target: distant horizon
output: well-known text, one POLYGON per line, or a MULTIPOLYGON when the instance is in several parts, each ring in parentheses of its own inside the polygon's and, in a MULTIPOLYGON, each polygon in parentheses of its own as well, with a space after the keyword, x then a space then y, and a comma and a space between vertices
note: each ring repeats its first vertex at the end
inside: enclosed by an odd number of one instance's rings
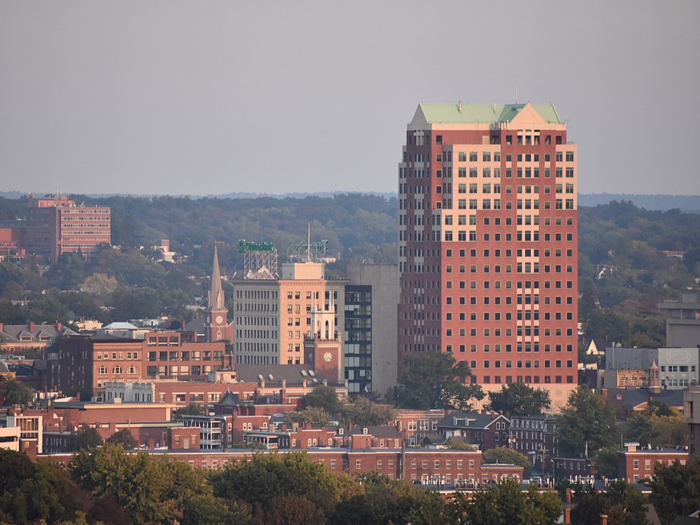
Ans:
MULTIPOLYGON (((280 193, 239 191, 215 194, 211 193, 118 193, 111 192, 99 193, 90 192, 86 193, 81 192, 4 190, 0 192, 0 197, 9 198, 20 198, 24 196, 35 195, 49 196, 54 195, 64 196, 77 195, 96 198, 121 197, 176 197, 219 198, 231 196, 268 197, 279 198, 301 196, 344 195, 351 194, 374 195, 387 195, 396 196, 398 191, 389 191, 335 190, 312 192, 288 192, 280 193)), ((651 197, 700 198, 700 194, 648 193, 595 192, 579 192, 578 196, 616 196, 651 197)))

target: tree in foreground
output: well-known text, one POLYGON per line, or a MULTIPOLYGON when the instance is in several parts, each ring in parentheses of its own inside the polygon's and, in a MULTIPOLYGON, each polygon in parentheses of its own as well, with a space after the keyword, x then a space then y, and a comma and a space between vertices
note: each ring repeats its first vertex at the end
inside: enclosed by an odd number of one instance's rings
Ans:
POLYGON ((199 519, 208 513, 218 523, 246 523, 249 516, 245 509, 215 497, 202 472, 183 462, 162 458, 154 458, 143 452, 132 454, 126 452, 122 446, 107 444, 97 449, 80 451, 71 461, 70 469, 73 479, 84 489, 90 492, 93 498, 99 505, 94 517, 113 523, 121 512, 123 516, 122 521, 138 525, 171 522, 176 519, 186 523, 208 523, 199 519), (111 508, 112 517, 101 515, 99 507, 111 508), (233 518, 243 515, 245 519, 233 518))
POLYGON ((449 522, 470 525, 494 525, 511 524, 534 525, 555 525, 562 514, 562 503, 559 495, 553 492, 541 492, 532 484, 525 493, 517 480, 501 480, 498 484, 487 486, 478 490, 469 499, 460 492, 449 505, 449 510, 451 517, 449 522))
POLYGON ((550 396, 548 390, 533 388, 521 382, 516 382, 503 386, 500 392, 495 392, 489 393, 491 410, 502 413, 507 413, 511 415, 526 416, 540 415, 545 410, 550 408, 551 404, 550 396))
POLYGON ((347 474, 332 472, 303 453, 280 454, 255 454, 251 460, 235 461, 227 464, 222 470, 212 473, 211 478, 215 495, 220 498, 244 502, 252 507, 255 518, 267 523, 267 518, 273 516, 288 515, 290 498, 304 498, 298 502, 305 510, 305 516, 318 516, 318 511, 325 517, 331 516, 337 504, 346 495, 348 490, 357 490, 347 474))
POLYGON ((397 381, 397 386, 388 393, 388 398, 399 408, 424 410, 431 409, 452 409, 462 411, 468 411, 472 409, 472 403, 474 399, 481 400, 485 395, 479 385, 467 383, 473 376, 465 361, 457 363, 452 355, 439 352, 428 352, 424 354, 410 354, 406 356, 403 370, 397 381))
POLYGON ((646 512, 644 505, 646 500, 640 491, 624 481, 620 480, 608 486, 605 491, 598 491, 590 485, 575 487, 573 503, 577 505, 572 509, 571 518, 572 525, 584 525, 600 523, 600 516, 604 514, 608 516, 608 525, 647 525, 646 512))
POLYGON ((410 523, 415 525, 445 523, 444 518, 445 505, 438 493, 426 491, 403 481, 393 480, 385 476, 375 473, 371 473, 362 477, 362 492, 341 502, 337 507, 332 522, 339 525, 410 523))
POLYGON ((526 456, 514 450, 504 447, 498 447, 485 451, 483 454, 482 463, 514 464, 523 467, 524 471, 524 476, 528 477, 532 468, 532 464, 526 456))
POLYGON ((80 501, 81 492, 64 469, 52 462, 42 460, 33 464, 26 454, 8 450, 0 449, 0 523, 54 523, 78 518, 77 513, 81 508, 80 501))
POLYGON ((601 449, 614 446, 618 439, 618 433, 614 409, 606 401, 602 396, 593 392, 586 386, 581 386, 570 394, 567 406, 563 409, 557 421, 557 433, 560 455, 562 457, 569 457, 582 456, 587 453, 593 455, 601 449))
POLYGON ((670 465, 657 464, 652 481, 648 483, 652 490, 650 498, 655 507, 662 522, 669 523, 679 516, 687 516, 700 507, 700 457, 693 457, 685 465, 675 462, 670 465))

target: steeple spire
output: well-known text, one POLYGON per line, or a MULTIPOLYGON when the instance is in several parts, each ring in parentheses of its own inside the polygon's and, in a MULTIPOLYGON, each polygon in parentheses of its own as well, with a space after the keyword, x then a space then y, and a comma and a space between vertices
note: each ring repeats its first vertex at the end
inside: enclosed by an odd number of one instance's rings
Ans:
POLYGON ((213 267, 211 281, 211 287, 208 299, 209 310, 225 310, 225 299, 222 287, 220 270, 219 266, 217 246, 214 246, 214 254, 213 267))

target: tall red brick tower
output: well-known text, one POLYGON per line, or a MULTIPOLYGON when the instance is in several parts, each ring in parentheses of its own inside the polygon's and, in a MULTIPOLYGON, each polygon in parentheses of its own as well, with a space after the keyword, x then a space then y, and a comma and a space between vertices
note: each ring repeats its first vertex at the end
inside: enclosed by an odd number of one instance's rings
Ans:
POLYGON ((420 104, 407 130, 402 162, 399 166, 399 261, 401 276, 398 341, 400 361, 409 352, 450 351, 458 361, 466 361, 485 391, 498 390, 505 384, 518 381, 550 391, 554 411, 562 407, 577 381, 578 214, 577 209, 577 147, 567 141, 567 129, 553 105, 514 104, 498 105, 420 104))

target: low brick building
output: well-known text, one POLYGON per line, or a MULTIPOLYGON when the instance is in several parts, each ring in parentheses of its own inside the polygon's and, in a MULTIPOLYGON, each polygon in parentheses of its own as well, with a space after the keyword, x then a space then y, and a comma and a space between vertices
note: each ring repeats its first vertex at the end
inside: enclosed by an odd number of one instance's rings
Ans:
POLYGON ((449 438, 478 446, 480 450, 484 451, 494 448, 508 446, 509 430, 509 419, 499 414, 488 414, 455 412, 449 414, 437 424, 437 430, 449 438))
POLYGON ((627 446, 627 450, 622 451, 618 451, 618 470, 619 478, 623 479, 629 483, 636 483, 653 477, 655 467, 659 464, 670 465, 676 462, 684 464, 689 460, 689 454, 688 450, 682 449, 647 449, 638 447, 635 443, 627 446))

